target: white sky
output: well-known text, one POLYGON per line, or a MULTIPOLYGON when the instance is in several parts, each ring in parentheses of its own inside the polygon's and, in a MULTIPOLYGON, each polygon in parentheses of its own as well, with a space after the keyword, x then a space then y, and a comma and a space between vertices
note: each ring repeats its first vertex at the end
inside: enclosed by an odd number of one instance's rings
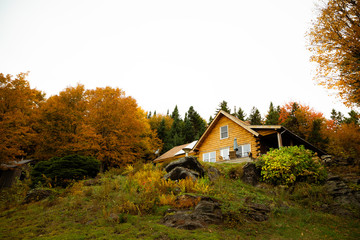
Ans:
POLYGON ((43 91, 49 96, 56 94, 67 87, 82 83, 87 88, 111 86, 123 89, 127 95, 133 96, 144 110, 166 114, 169 108, 170 114, 177 103, 182 118, 191 104, 206 121, 213 114, 221 101, 225 100, 231 108, 235 106, 240 107, 249 115, 251 108, 255 105, 264 117, 271 101, 276 105, 282 105, 290 101, 297 101, 310 106, 329 117, 332 107, 346 114, 349 110, 325 89, 316 85, 312 79, 314 74, 314 66, 309 61, 310 54, 306 48, 305 32, 309 29, 311 20, 315 18, 315 0, 267 0, 201 1, 191 0, 137 1, 133 0, 123 1, 102 1, 0 0, 0 72, 15 75, 20 72, 30 71, 29 79, 31 86, 43 91))

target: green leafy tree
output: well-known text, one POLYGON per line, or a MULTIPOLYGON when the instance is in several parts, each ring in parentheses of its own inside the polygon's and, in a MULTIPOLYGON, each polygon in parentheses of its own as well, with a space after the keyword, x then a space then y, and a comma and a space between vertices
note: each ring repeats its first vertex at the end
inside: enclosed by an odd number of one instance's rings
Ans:
POLYGON ((250 124, 253 125, 261 125, 262 120, 260 112, 256 107, 253 107, 250 114, 248 118, 248 121, 250 121, 250 124))

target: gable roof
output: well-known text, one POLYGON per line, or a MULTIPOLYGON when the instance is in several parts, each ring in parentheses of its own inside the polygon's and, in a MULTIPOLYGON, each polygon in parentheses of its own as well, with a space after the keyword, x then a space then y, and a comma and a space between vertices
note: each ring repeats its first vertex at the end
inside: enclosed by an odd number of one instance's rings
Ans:
POLYGON ((199 140, 196 144, 193 149, 195 149, 201 144, 211 131, 222 116, 229 118, 231 120, 252 134, 257 137, 260 135, 259 133, 253 130, 249 124, 241 120, 222 110, 220 110, 215 117, 208 127, 202 135, 199 140))
POLYGON ((193 149, 193 148, 197 141, 193 141, 192 143, 187 143, 182 145, 176 146, 163 154, 154 160, 152 161, 155 163, 162 162, 168 159, 179 156, 184 154, 186 153, 182 150, 185 148, 189 148, 193 149))

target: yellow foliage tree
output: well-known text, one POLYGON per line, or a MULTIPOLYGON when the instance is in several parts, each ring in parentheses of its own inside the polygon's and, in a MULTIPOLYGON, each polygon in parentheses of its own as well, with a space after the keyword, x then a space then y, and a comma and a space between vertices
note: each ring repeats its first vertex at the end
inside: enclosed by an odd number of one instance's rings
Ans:
POLYGON ((311 61, 318 63, 315 78, 319 84, 331 89, 339 90, 339 96, 347 106, 360 106, 360 15, 360 1, 348 0, 329 0, 327 4, 320 9, 319 15, 308 33, 309 43, 309 49, 312 54, 311 61))

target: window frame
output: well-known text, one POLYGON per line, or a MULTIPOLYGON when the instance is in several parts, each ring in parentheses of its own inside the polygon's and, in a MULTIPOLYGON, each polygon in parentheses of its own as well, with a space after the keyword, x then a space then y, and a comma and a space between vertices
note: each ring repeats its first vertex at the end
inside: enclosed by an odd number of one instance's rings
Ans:
POLYGON ((229 157, 230 153, 230 147, 224 147, 226 148, 221 148, 220 151, 220 156, 225 160, 230 160, 230 155, 229 157), (226 156, 222 156, 224 155, 224 150, 228 151, 227 152, 227 155, 226 156))
POLYGON ((203 162, 216 162, 216 155, 216 151, 211 152, 203 153, 203 162), (211 159, 211 154, 214 154, 215 156, 212 158, 211 159), (205 157, 206 156, 208 157, 205 157))
POLYGON ((245 157, 249 157, 249 156, 251 152, 251 144, 249 143, 245 144, 243 144, 238 146, 239 148, 240 150, 241 148, 241 153, 238 149, 237 153, 239 151, 241 155, 241 157, 245 157), (248 155, 244 156, 245 155, 244 152, 245 154, 244 150, 244 146, 249 146, 248 152, 246 152, 247 154, 248 155))
POLYGON ((223 125, 225 126, 221 126, 220 129, 220 140, 226 139, 229 138, 229 129, 228 125, 223 125), (222 137, 222 132, 223 134, 222 129, 223 128, 226 127, 226 132, 227 136, 226 137, 222 137))

